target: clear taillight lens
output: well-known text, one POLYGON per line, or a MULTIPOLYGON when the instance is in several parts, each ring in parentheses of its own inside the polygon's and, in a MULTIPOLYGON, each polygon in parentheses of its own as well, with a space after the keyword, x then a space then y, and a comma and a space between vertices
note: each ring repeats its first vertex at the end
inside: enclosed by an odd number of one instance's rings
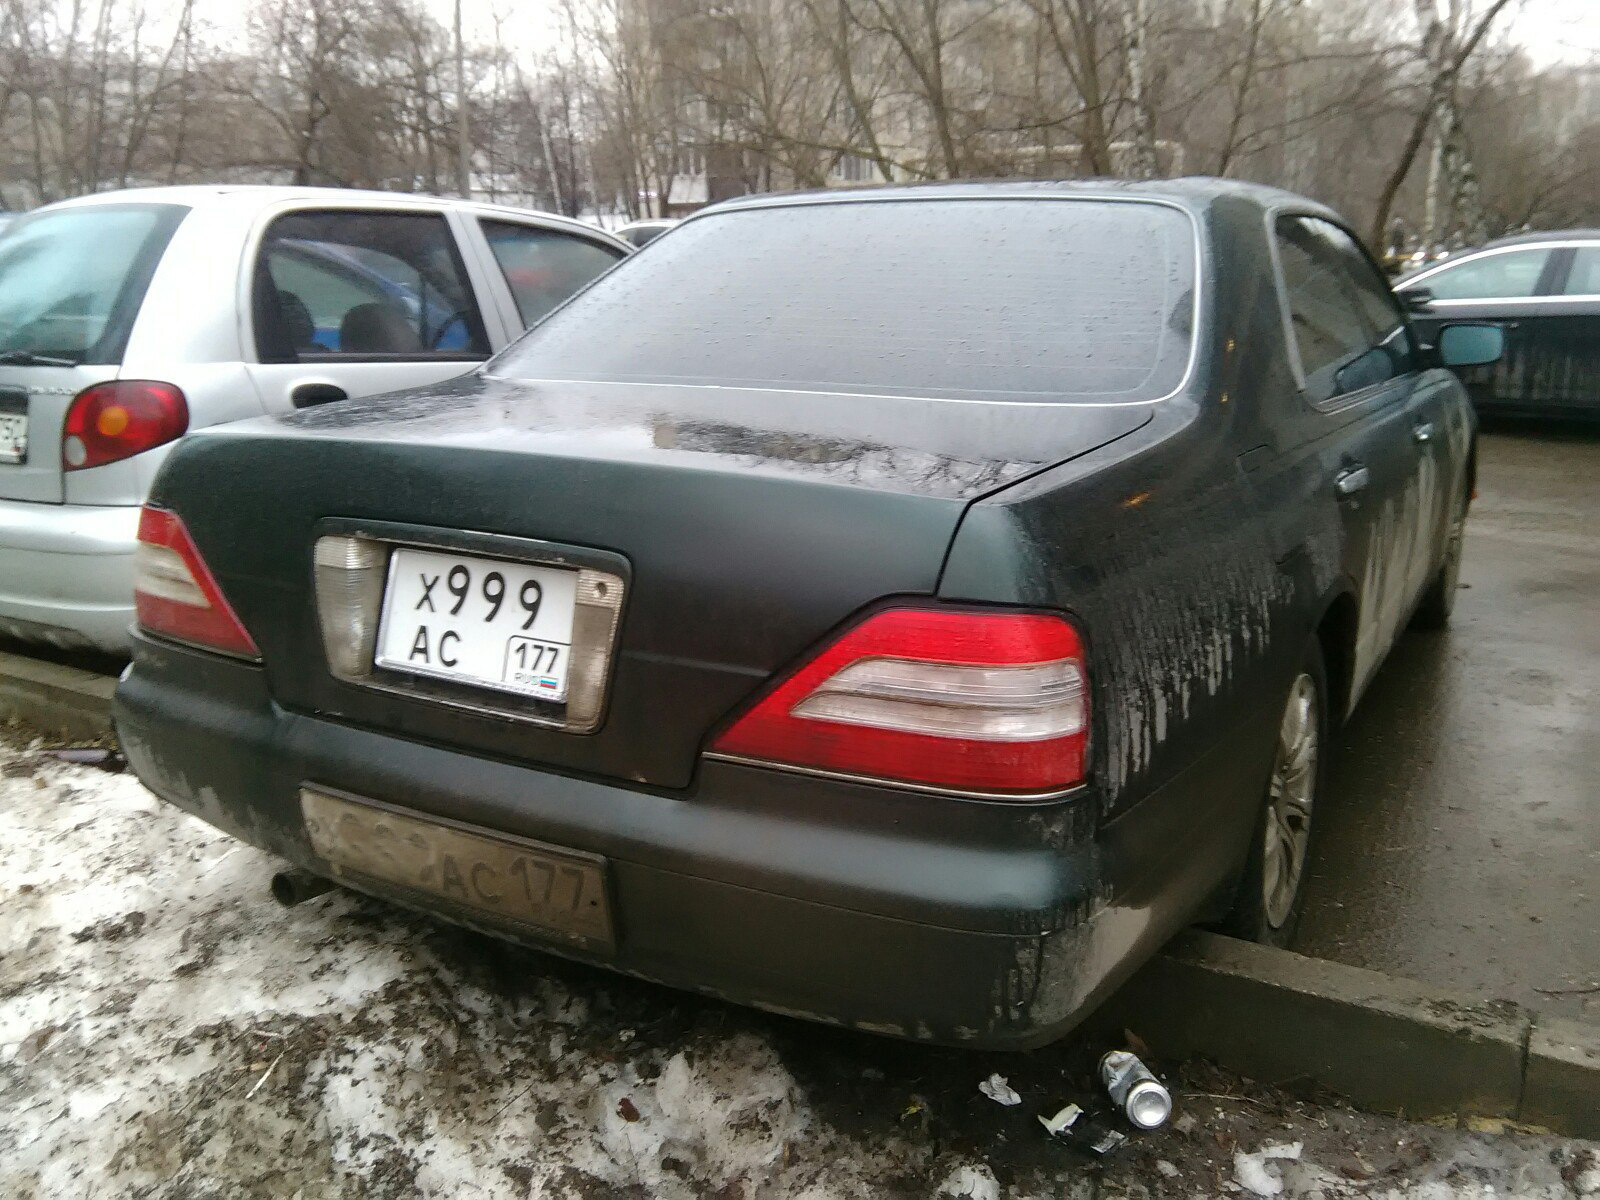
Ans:
POLYGON ((1020 667, 986 667, 951 665, 900 659, 875 659, 853 664, 838 672, 792 710, 794 716, 947 737, 1002 741, 1028 741, 1058 738, 1084 729, 1087 715, 1081 670, 1076 663, 1067 661, 1020 667))
POLYGON ((314 581, 319 622, 325 652, 333 675, 353 681, 371 673, 388 558, 388 547, 371 539, 333 534, 317 540, 314 551, 314 581))
POLYGON ((185 527, 175 513, 147 506, 141 513, 134 563, 134 594, 137 623, 142 630, 178 641, 246 659, 260 659, 258 648, 227 601, 185 527))
POLYGON ((1081 783, 1086 773, 1089 724, 1088 678, 1081 640, 1072 624, 1057 615, 939 608, 893 608, 876 613, 850 629, 779 683, 713 743, 713 753, 807 769, 965 792, 1006 795, 1054 794, 1081 783))

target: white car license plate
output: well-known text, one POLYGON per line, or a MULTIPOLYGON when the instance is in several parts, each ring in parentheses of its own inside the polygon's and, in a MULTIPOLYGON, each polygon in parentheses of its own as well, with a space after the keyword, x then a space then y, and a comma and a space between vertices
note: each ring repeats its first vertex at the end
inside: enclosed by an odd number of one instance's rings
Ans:
POLYGON ((566 700, 578 572, 564 568, 539 566, 459 554, 398 547, 391 554, 375 660, 380 667, 557 702, 566 700))
POLYGON ((25 412, 0 411, 0 463, 21 463, 26 459, 28 418, 25 412))

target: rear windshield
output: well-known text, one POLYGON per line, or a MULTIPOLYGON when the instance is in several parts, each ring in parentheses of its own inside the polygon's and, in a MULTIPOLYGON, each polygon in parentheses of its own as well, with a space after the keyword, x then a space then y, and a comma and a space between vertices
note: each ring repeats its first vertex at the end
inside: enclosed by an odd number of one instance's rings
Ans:
POLYGON ((1195 231, 1184 212, 1154 203, 1034 198, 859 201, 732 211, 688 221, 578 295, 490 364, 490 374, 519 378, 628 381, 1005 400, 1153 399, 1173 391, 1185 376, 1195 313, 1195 231))
POLYGON ((119 363, 128 332, 160 255, 187 208, 162 204, 109 204, 49 210, 21 218, 0 234, 0 353, 31 354, 79 363, 119 363))

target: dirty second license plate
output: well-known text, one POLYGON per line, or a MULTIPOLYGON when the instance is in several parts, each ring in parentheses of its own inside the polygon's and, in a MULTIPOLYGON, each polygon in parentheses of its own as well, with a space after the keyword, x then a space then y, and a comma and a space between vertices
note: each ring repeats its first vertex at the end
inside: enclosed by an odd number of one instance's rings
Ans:
POLYGON ((440 897, 464 908, 522 923, 598 949, 612 950, 614 939, 602 859, 541 844, 486 835, 305 786, 300 793, 302 813, 313 848, 340 873, 345 872, 440 897))
POLYGON ((398 547, 391 554, 375 661, 376 666, 558 702, 566 700, 577 581, 577 571, 457 554, 398 547))

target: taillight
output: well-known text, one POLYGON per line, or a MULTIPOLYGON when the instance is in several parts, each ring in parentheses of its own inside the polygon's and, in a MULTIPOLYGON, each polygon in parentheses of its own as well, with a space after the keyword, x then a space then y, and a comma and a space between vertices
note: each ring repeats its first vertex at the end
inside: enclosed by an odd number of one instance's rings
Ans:
POLYGON ((124 459, 181 437, 188 428, 188 410, 183 392, 171 384, 151 381, 125 380, 96 384, 75 395, 67 411, 63 427, 62 460, 64 471, 87 469, 124 459))
POLYGON ((880 611, 852 627, 781 682, 712 743, 712 753, 807 769, 970 793, 1029 795, 1057 793, 1082 782, 1086 774, 1089 718, 1087 674, 1082 642, 1074 626, 1059 615, 900 607, 880 611))
POLYGON ((141 513, 134 563, 134 591, 137 620, 141 629, 175 640, 243 658, 259 659, 259 651, 220 590, 212 574, 200 556, 184 524, 174 513, 147 506, 141 513))

